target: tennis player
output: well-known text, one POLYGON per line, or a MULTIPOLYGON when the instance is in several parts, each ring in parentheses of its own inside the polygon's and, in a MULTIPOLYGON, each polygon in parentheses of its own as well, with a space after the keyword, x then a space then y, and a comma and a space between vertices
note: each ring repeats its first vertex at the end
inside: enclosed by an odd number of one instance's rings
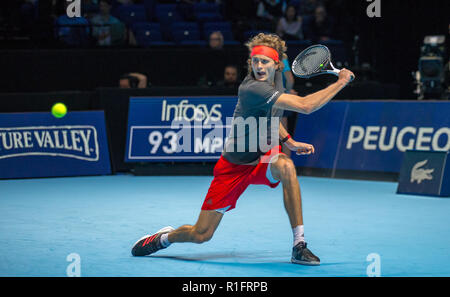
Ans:
MULTIPOLYGON (((291 262, 306 265, 319 265, 321 260, 307 248, 304 233, 301 194, 295 166, 290 158, 282 153, 278 138, 273 147, 266 151, 250 149, 253 133, 260 133, 259 121, 255 121, 259 127, 237 131, 235 119, 266 118, 268 122, 278 120, 285 110, 309 114, 321 108, 351 81, 352 72, 344 68, 339 74, 338 80, 326 88, 305 97, 284 93, 282 78, 282 59, 286 58, 286 43, 276 35, 261 33, 253 37, 246 45, 251 53, 248 60, 249 72, 239 88, 237 105, 235 109, 230 133, 222 154, 214 169, 214 177, 203 203, 196 225, 183 225, 177 229, 166 227, 151 235, 147 235, 138 240, 132 248, 132 256, 145 256, 167 247, 171 244, 184 242, 203 243, 211 239, 224 214, 236 207, 236 202, 250 184, 260 184, 275 188, 282 182, 284 204, 293 232, 293 246, 291 262), (244 143, 244 149, 236 149, 244 143)), ((300 154, 313 154, 315 150, 313 145, 295 141, 281 124, 276 127, 279 138, 290 150, 300 154)), ((266 137, 270 138, 274 131, 267 131, 266 137)), ((267 124, 267 130, 271 130, 273 125, 267 124)), ((261 135, 255 135, 258 141, 262 139, 261 135)))

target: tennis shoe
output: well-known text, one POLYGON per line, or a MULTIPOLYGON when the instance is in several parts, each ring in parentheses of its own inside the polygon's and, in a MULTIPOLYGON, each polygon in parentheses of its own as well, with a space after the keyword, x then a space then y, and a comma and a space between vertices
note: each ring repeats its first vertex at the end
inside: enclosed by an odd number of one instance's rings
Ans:
POLYGON ((293 248, 291 262, 297 264, 306 265, 310 265, 315 266, 320 265, 320 259, 311 252, 307 247, 307 246, 306 242, 300 242, 294 247, 293 248))
POLYGON ((133 246, 131 252, 133 256, 144 256, 149 255, 158 251, 165 248, 161 245, 160 239, 162 234, 169 233, 175 230, 173 227, 168 226, 163 228, 152 235, 146 235, 139 239, 133 246))

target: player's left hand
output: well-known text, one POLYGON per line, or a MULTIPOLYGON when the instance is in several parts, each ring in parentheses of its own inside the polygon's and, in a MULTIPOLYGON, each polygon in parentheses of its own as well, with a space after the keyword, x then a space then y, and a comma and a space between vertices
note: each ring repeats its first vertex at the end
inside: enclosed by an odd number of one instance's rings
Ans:
POLYGON ((355 77, 354 73, 347 69, 343 68, 339 73, 339 77, 338 80, 344 82, 345 86, 346 85, 352 81, 353 81, 355 77))
POLYGON ((307 155, 314 154, 315 150, 313 145, 306 143, 294 141, 289 141, 285 143, 288 148, 292 151, 295 151, 297 155, 307 155))

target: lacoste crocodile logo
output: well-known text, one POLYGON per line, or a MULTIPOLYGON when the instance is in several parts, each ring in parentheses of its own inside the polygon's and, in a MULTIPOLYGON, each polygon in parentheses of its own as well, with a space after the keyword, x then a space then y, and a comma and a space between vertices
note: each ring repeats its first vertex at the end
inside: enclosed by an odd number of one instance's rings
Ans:
POLYGON ((432 180, 433 176, 430 174, 434 172, 434 169, 428 169, 420 168, 426 164, 427 164, 428 160, 424 160, 419 162, 414 165, 411 171, 411 175, 410 182, 413 183, 417 180, 417 184, 419 184, 424 180, 432 180))

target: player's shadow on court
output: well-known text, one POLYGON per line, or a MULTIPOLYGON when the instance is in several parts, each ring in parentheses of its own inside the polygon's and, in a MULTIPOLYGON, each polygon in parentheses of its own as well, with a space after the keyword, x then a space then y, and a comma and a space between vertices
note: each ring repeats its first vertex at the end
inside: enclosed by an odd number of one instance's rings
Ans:
MULTIPOLYGON (((174 260, 188 262, 200 262, 204 264, 225 265, 236 266, 255 265, 278 264, 293 264, 289 261, 278 261, 272 257, 265 257, 260 254, 250 253, 206 253, 199 255, 186 255, 182 256, 164 255, 152 255, 146 257, 153 258, 157 258, 174 260), (213 261, 216 260, 220 260, 223 259, 235 259, 240 262, 235 262, 213 261)), ((341 263, 321 263, 321 266, 334 265, 338 265, 353 264, 348 262, 343 262, 341 263)))
POLYGON ((204 253, 206 254, 196 255, 172 256, 170 255, 153 255, 149 257, 156 258, 163 258, 175 260, 185 261, 189 261, 189 262, 193 261, 197 262, 200 261, 204 261, 220 259, 241 258, 253 258, 252 255, 243 253, 204 253))

